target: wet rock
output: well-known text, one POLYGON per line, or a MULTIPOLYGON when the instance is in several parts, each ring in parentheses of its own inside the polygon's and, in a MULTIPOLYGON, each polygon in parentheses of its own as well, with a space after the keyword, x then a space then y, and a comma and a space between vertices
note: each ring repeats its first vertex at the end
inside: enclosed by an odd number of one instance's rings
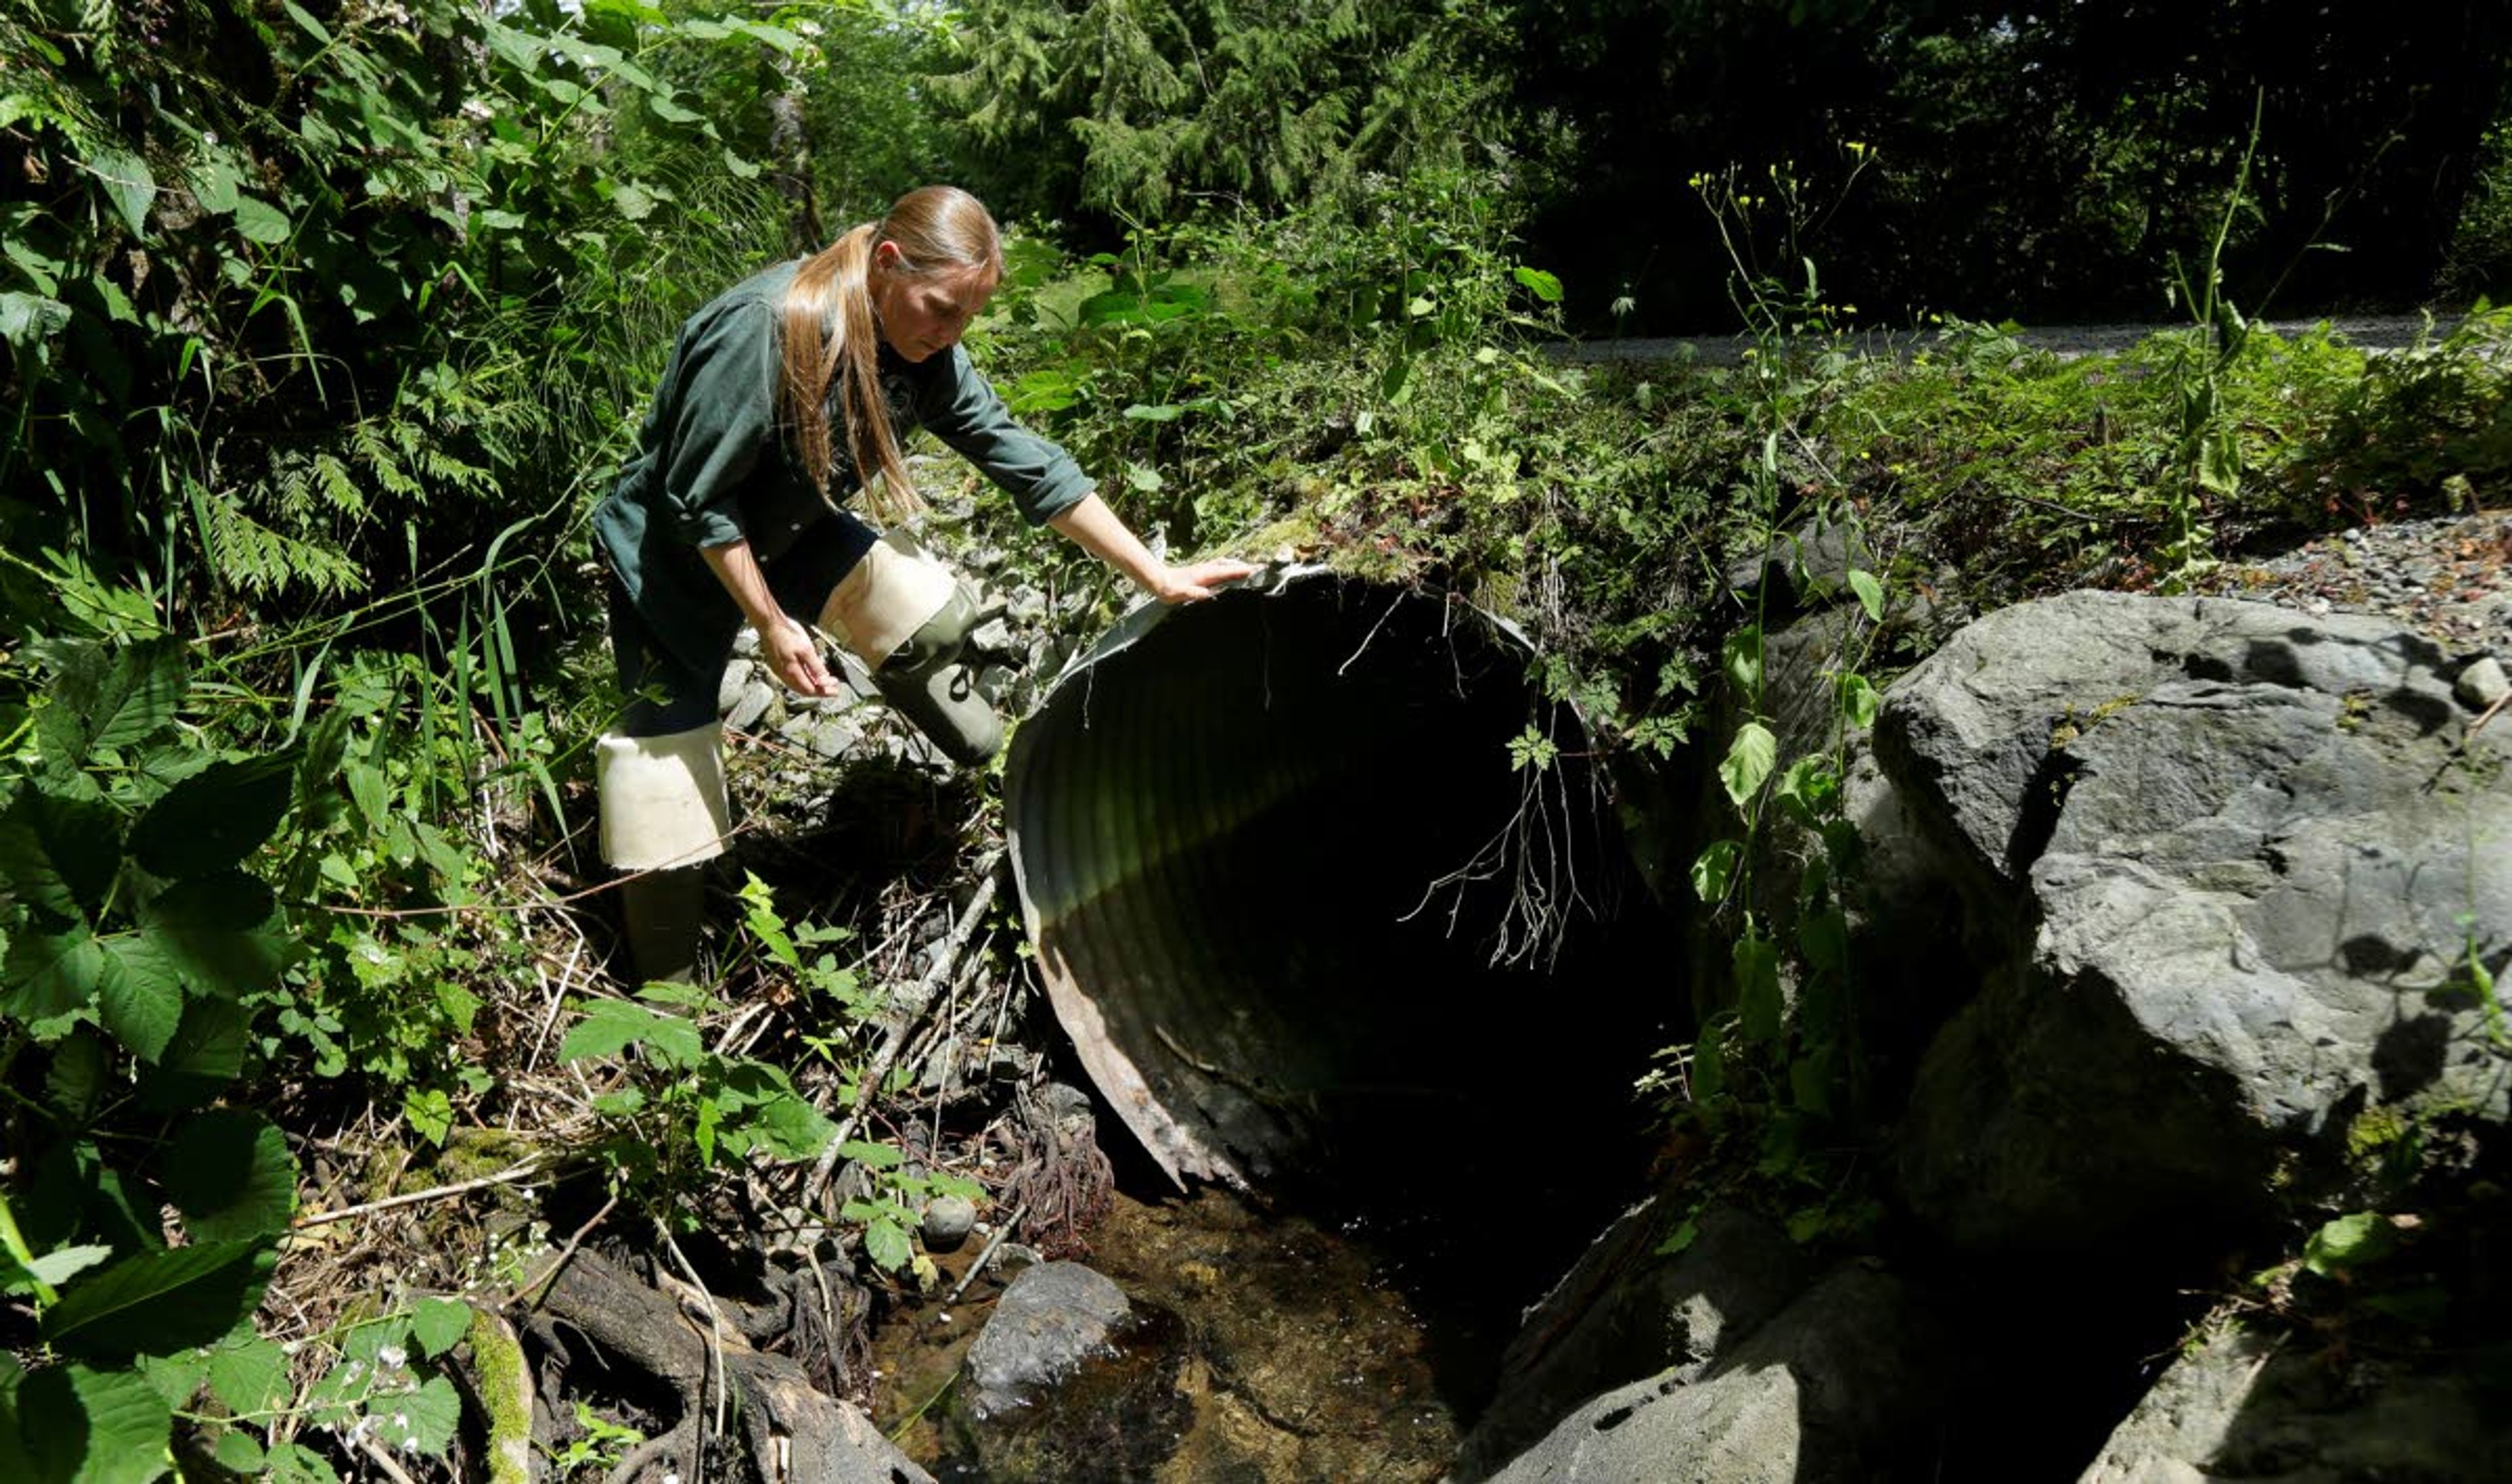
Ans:
POLYGON ((966 1239, 975 1225, 976 1209, 972 1201, 958 1195, 936 1196, 926 1207, 920 1226, 920 1233, 926 1249, 931 1252, 949 1252, 957 1250, 966 1239))
POLYGON ((1041 1391, 1077 1371, 1085 1359, 1110 1349, 1111 1338, 1132 1309, 1126 1297, 1114 1281, 1079 1263, 1045 1263, 1025 1269, 1005 1291, 965 1359, 973 1409, 980 1419, 1029 1403, 1041 1391))
POLYGON ((1193 1402, 1182 1383, 1190 1349, 1183 1325, 1163 1309, 1133 1306, 1112 1281, 1079 1264, 1058 1262, 1028 1267, 1007 1287, 964 1362, 969 1384, 958 1388, 945 1423, 944 1477, 1039 1480, 1132 1480, 1158 1477, 1193 1420, 1193 1402))

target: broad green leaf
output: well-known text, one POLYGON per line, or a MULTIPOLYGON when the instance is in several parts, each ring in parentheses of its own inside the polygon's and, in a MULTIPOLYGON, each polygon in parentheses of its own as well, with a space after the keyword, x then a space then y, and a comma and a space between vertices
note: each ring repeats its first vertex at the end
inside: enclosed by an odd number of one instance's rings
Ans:
POLYGON ((43 1317, 44 1337, 68 1355, 100 1360, 121 1360, 139 1353, 162 1354, 216 1342, 255 1309, 275 1260, 275 1249, 263 1240, 206 1242, 128 1257, 79 1281, 43 1317))
POLYGON ((679 125, 686 125, 699 122, 702 115, 681 104, 669 97, 658 93, 648 96, 647 104, 652 115, 664 122, 679 125))
POLYGON ((107 197, 133 236, 146 237, 146 218, 156 194, 156 181, 146 163, 137 156, 108 148, 92 149, 86 165, 105 191, 107 197))
POLYGON ((247 761, 220 761, 177 784, 144 814, 130 834, 129 848, 134 858, 154 875, 172 878, 201 877, 237 865, 271 837, 289 807, 294 785, 294 759, 285 754, 247 761))
POLYGON ((199 1394, 208 1373, 208 1355, 197 1347, 167 1356, 140 1356, 137 1362, 137 1370, 161 1398, 174 1408, 188 1409, 199 1394))
POLYGON ((1795 760, 1782 773, 1774 795, 1791 815, 1810 825, 1816 824, 1837 800, 1840 788, 1840 779, 1829 759, 1820 755, 1809 755, 1795 760))
POLYGON ((1133 404, 1125 408, 1119 415, 1132 420, 1156 422, 1168 422, 1178 419, 1185 409, 1177 404, 1160 404, 1157 405, 1133 404))
POLYGON ((1747 722, 1740 727, 1726 758, 1718 766, 1718 773, 1728 797, 1741 810, 1753 798, 1776 765, 1777 740, 1774 734, 1759 722, 1747 722))
POLYGON ((292 0, 283 0, 283 8, 293 20, 322 45, 326 47, 333 45, 333 37, 324 25, 292 0))
POLYGON ((147 1484, 168 1472, 173 1409, 137 1370, 97 1370, 76 1363, 32 1373, 19 1388, 17 1403, 20 1425, 37 1478, 70 1480, 77 1484, 147 1484))
POLYGON ((45 1080, 46 1103, 72 1128, 82 1127, 103 1097, 107 1074, 103 1044, 92 1035, 80 1032, 57 1044, 45 1080))
POLYGON ((1853 728, 1864 730, 1873 726, 1880 705, 1880 696, 1871 683, 1862 675, 1851 673, 1840 676, 1837 686, 1839 701, 1844 718, 1853 728))
POLYGON ((252 1238, 285 1231, 294 1213, 296 1167, 281 1131, 258 1113, 239 1109, 220 1109, 198 1114, 174 1137, 162 1178, 167 1193, 183 1215, 186 1229, 198 1239, 216 1242, 252 1238))
POLYGON ((36 1258, 25 1269, 33 1277, 58 1289, 77 1274, 110 1258, 114 1249, 105 1245, 81 1245, 59 1249, 36 1258))
POLYGON ((905 1160, 904 1154, 894 1147, 858 1140, 850 1140, 838 1146, 839 1156, 866 1165, 874 1169, 893 1169, 902 1166, 905 1160))
POLYGON ((1740 694, 1747 698, 1759 695, 1763 672, 1763 635, 1759 626, 1747 624, 1742 627, 1728 637, 1722 647, 1722 663, 1726 674, 1740 694))
POLYGON ((232 1413, 246 1417, 273 1412, 285 1406, 293 1397, 289 1358, 279 1345, 258 1336, 221 1345, 209 1357, 206 1381, 212 1394, 232 1413))
POLYGON ((1693 1050, 1689 1082, 1692 1101, 1697 1104, 1710 1102, 1723 1094, 1725 1075, 1725 1044, 1724 1022, 1714 1022, 1704 1029, 1693 1050))
POLYGON ((1808 967, 1819 972, 1845 973, 1847 969, 1848 946, 1846 918, 1841 909, 1835 906, 1804 915, 1798 925, 1799 948, 1808 967))
POLYGON ((611 204, 623 216, 632 221, 642 221, 651 215, 657 202, 651 192, 633 182, 622 182, 616 186, 611 195, 611 204))
POLYGON ((19 901, 39 908, 67 924, 87 920, 101 907, 121 867, 120 812, 100 800, 67 798, 35 787, 22 793, 0 824, 0 879, 19 901))
POLYGON ((233 162, 232 156, 222 147, 211 146, 191 176, 192 194, 202 211, 211 215, 222 215, 236 211, 242 178, 233 162))
POLYGON ((449 1094, 442 1089, 413 1089, 406 1090, 403 1101, 403 1113, 414 1131, 437 1147, 442 1148, 451 1126, 453 1112, 449 1094))
POLYGON ((1737 940, 1731 956, 1738 992, 1739 1022, 1747 1039, 1761 1044, 1775 1041, 1782 1032, 1784 1002, 1778 974, 1779 957, 1777 945, 1751 932, 1737 940))
POLYGON ((255 196, 240 193, 234 213, 234 223, 239 234, 249 241, 266 245, 278 245, 288 242, 293 229, 290 218, 278 208, 255 196))
POLYGON ((267 1457, 259 1440, 244 1430, 231 1429, 221 1433, 213 1447, 214 1457, 222 1467, 245 1477, 255 1477, 263 1473, 267 1464, 267 1457))
POLYGON ((48 733, 47 741, 60 743, 61 762, 84 763, 94 749, 126 747, 150 737, 173 721, 188 681, 188 664, 184 642, 168 637, 121 646, 63 672, 56 685, 48 712, 64 715, 66 729, 48 733))
POLYGON ((13 291, 0 293, 0 338, 20 349, 35 345, 59 333, 70 324, 74 313, 68 305, 49 296, 13 291))
POLYGON ((1662 1256, 1679 1255, 1693 1245, 1701 1232, 1697 1220, 1685 1219, 1655 1249, 1657 1255, 1662 1256))
POLYGON ((180 881, 142 906, 139 916, 142 934, 176 968, 195 993, 233 997, 265 990, 276 980, 288 941, 269 887, 243 873, 233 871, 180 881))
POLYGON ((585 1020, 569 1030, 559 1051, 563 1062, 616 1054, 630 1044, 647 1043, 667 1065, 686 1067, 693 1065, 703 1056, 703 1044, 697 1027, 680 1016, 659 1013, 626 1001, 599 1000, 587 1008, 585 1020))
POLYGON ((1516 282, 1525 287, 1545 303, 1556 303, 1563 297, 1562 282, 1554 274, 1520 264, 1511 270, 1516 282))
POLYGON ((1733 840, 1721 840, 1712 842, 1702 851, 1691 868, 1690 879, 1696 896, 1706 904, 1715 905, 1724 899, 1735 868, 1741 857, 1742 849, 1740 842, 1733 840))
POLYGON ((221 998, 190 997, 185 1002, 182 1020, 152 1073, 141 1079, 138 1092, 141 1105, 161 1113, 200 1106, 212 1101, 241 1074, 246 1059, 251 1013, 240 1004, 221 998))
POLYGON ((737 179, 756 179, 762 173, 763 167, 742 157, 728 147, 723 151, 723 161, 727 171, 737 179))
POLYGON ((2198 471, 2198 482, 2203 488, 2218 496, 2229 497, 2238 492, 2243 466, 2243 458, 2236 430, 2226 425, 2211 431, 2203 443, 2198 471))
POLYGON ((890 1216, 879 1214, 866 1224, 864 1233, 866 1253, 880 1269, 885 1271, 895 1271, 905 1267, 914 1255, 910 1239, 903 1226, 890 1216))
POLYGON ((422 1300, 414 1307, 412 1316, 412 1335, 423 1354, 431 1358, 443 1355, 458 1344, 468 1331, 472 1321, 472 1309, 461 1300, 431 1297, 422 1300))
POLYGON ((2368 1211, 2342 1216, 2325 1224, 2306 1241, 2303 1257, 2305 1267, 2317 1273, 2327 1275, 2374 1262, 2387 1255, 2396 1245, 2396 1228, 2381 1214, 2368 1211))
POLYGON ((433 1375, 412 1391, 373 1396, 367 1405, 368 1415, 374 1420, 376 1437, 396 1453, 407 1451, 433 1458, 443 1454, 451 1441, 460 1418, 460 1397, 450 1379, 433 1375))
POLYGON ((826 1148, 837 1132, 836 1125, 800 1096, 789 1092, 765 1098, 749 1113, 745 1121, 771 1154, 788 1161, 813 1158, 826 1148))
POLYGON ((93 1007, 104 969, 104 951, 83 925, 61 934, 21 933, 11 941, 0 979, 0 1010, 38 1029, 39 1034, 65 1030, 69 1017, 93 1007))
POLYGON ((156 1063, 176 1034, 182 1018, 184 1001, 180 974, 157 945, 144 935, 117 934, 102 940, 105 956, 98 993, 98 1020, 105 1030, 144 1062, 156 1063))
POLYGON ((1884 616, 1884 596, 1880 582, 1873 574, 1863 569, 1851 568, 1847 575, 1848 584, 1857 596, 1871 621, 1881 622, 1884 616))
POLYGON ((270 1448, 265 1460, 265 1484, 339 1484, 338 1475, 322 1456, 298 1444, 287 1443, 270 1448))

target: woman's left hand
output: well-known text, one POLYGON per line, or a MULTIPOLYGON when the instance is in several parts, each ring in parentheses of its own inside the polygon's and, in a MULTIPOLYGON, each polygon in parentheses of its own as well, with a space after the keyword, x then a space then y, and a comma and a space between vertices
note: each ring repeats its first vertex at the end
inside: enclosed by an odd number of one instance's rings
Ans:
POLYGON ((1256 574, 1261 569, 1254 565, 1235 559, 1217 558, 1166 568, 1160 581, 1152 586, 1154 594, 1163 604, 1178 604, 1201 601, 1212 598, 1220 587, 1256 574))

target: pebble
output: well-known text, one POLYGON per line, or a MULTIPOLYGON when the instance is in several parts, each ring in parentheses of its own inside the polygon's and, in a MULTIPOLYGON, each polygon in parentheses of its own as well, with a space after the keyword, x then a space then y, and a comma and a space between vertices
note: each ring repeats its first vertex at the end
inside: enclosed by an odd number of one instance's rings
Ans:
POLYGON ((2484 711, 2500 703, 2507 693, 2512 693, 2512 679, 2508 679, 2503 665, 2491 655, 2478 660, 2462 669, 2454 683, 2455 694, 2462 703, 2474 711, 2484 711))
POLYGON ((2457 657, 2512 659, 2512 513, 2489 513, 2361 526, 2260 561, 2227 564, 2207 587, 2216 596, 2278 603, 2321 616, 2335 611, 2373 614, 2404 623, 2457 657))
POLYGON ((967 1239, 967 1233, 977 1226, 977 1204, 966 1195, 933 1195, 931 1204, 924 1208, 924 1226, 920 1227, 927 1253, 951 1253, 967 1239))

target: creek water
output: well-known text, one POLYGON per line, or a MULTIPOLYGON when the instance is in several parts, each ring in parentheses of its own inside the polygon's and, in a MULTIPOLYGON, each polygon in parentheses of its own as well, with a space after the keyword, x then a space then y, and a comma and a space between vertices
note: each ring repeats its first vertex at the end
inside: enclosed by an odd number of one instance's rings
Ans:
MULTIPOLYGON (((1478 1158, 1436 1191, 1393 1189, 1270 1206, 1216 1186, 1179 1194, 1120 1192, 1079 1260, 1119 1283, 1137 1315, 1106 1354, 1010 1419, 973 1420, 959 1394, 962 1361, 1002 1290, 983 1274, 957 1306, 912 1299, 876 1330, 874 1420, 941 1481, 1170 1484, 1266 1484, 1281 1480, 1436 1481, 1494 1386, 1501 1351, 1531 1306, 1620 1203, 1613 1182, 1567 1166, 1522 1165, 1513 1189, 1478 1158)), ((941 1260, 946 1294, 982 1243, 941 1260)))

